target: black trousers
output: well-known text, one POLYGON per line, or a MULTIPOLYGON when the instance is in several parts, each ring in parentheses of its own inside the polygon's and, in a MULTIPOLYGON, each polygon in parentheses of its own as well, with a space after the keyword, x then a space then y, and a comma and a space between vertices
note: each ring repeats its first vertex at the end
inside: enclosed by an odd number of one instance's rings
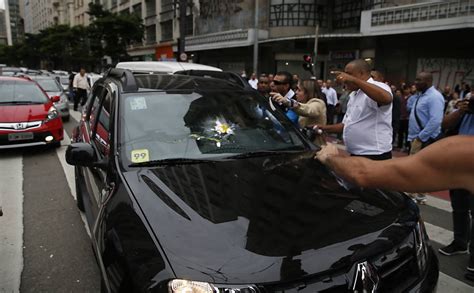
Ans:
POLYGON ((474 216, 474 197, 469 191, 461 189, 450 190, 450 195, 452 208, 454 241, 458 244, 465 247, 469 247, 470 254, 474 254, 474 225, 471 225, 471 216, 474 216))
POLYGON ((79 102, 83 107, 87 100, 87 90, 78 88, 74 95, 74 110, 77 110, 79 102))
POLYGON ((334 120, 335 106, 333 105, 329 105, 328 103, 327 108, 327 124, 334 124, 334 120))
POLYGON ((387 160, 392 158, 392 152, 390 151, 379 155, 357 155, 351 154, 351 156, 358 157, 364 157, 373 160, 387 160))
POLYGON ((408 119, 404 119, 400 120, 400 125, 398 131, 398 136, 397 147, 399 148, 408 147, 408 143, 407 139, 408 133, 408 119))

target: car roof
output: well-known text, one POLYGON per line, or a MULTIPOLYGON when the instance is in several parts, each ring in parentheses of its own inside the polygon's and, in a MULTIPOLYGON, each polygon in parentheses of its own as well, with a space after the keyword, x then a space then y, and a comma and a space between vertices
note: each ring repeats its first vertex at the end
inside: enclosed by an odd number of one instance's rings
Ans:
POLYGON ((166 73, 171 74, 178 71, 189 70, 201 70, 218 71, 222 71, 221 69, 216 67, 205 65, 193 63, 178 62, 164 61, 144 61, 140 62, 121 62, 116 65, 116 68, 128 69, 133 72, 152 73, 166 73))
POLYGON ((26 82, 30 82, 35 83, 31 79, 22 77, 16 77, 4 76, 0 76, 0 81, 13 81, 26 82))
POLYGON ((236 84, 225 80, 208 77, 201 77, 182 75, 154 74, 135 74, 135 80, 139 90, 161 90, 165 91, 180 90, 206 91, 219 90, 229 90, 236 91, 244 89, 236 84))

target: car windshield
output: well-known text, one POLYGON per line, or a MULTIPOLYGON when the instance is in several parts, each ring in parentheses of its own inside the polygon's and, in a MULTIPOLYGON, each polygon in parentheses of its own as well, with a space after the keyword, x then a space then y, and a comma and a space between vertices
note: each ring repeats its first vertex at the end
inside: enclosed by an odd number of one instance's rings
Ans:
POLYGON ((122 103, 120 117, 120 141, 119 146, 125 164, 180 158, 187 159, 205 159, 257 152, 294 151, 306 150, 307 146, 295 129, 282 113, 270 110, 268 106, 268 101, 254 93, 225 90, 215 90, 202 93, 192 92, 183 93, 173 92, 141 92, 124 96, 122 103))
POLYGON ((62 88, 59 88, 59 86, 57 82, 53 79, 39 79, 35 80, 41 87, 44 91, 49 92, 57 92, 62 91, 62 88))
POLYGON ((38 86, 32 82, 20 81, 8 80, 0 81, 0 104, 15 103, 47 103, 48 99, 38 86))
POLYGON ((66 85, 70 84, 69 83, 69 78, 67 77, 60 77, 60 80, 61 84, 66 85))

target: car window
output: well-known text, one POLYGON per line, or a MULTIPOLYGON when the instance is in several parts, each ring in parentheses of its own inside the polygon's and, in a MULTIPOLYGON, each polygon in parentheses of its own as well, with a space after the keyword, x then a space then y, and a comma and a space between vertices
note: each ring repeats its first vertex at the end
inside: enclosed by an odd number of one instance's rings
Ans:
POLYGON ((237 154, 258 151, 269 151, 305 149, 305 145, 295 129, 282 113, 273 111, 268 108, 268 101, 253 93, 224 90, 218 90, 202 93, 144 92, 126 95, 121 102, 120 123, 120 145, 123 158, 133 162, 132 155, 139 152, 149 161, 171 158, 201 158, 225 154, 237 154))
POLYGON ((47 103, 48 99, 38 86, 36 83, 31 82, 7 80, 2 80, 4 81, 0 81, 0 103, 10 103, 8 102, 16 103, 20 102, 31 103, 47 103))
POLYGON ((109 91, 105 90, 104 93, 103 101, 98 114, 98 122, 96 125, 94 140, 95 144, 102 156, 108 156, 110 148, 110 129, 109 125, 110 113, 111 109, 112 97, 109 91))
POLYGON ((52 79, 38 79, 34 81, 36 81, 44 91, 49 92, 57 92, 62 91, 62 90, 56 80, 52 79))
POLYGON ((103 89, 102 87, 97 87, 99 88, 96 88, 92 95, 91 99, 88 103, 92 103, 90 110, 90 114, 87 120, 88 120, 90 135, 92 135, 94 128, 95 130, 96 117, 98 117, 99 109, 100 111, 101 96, 103 89))

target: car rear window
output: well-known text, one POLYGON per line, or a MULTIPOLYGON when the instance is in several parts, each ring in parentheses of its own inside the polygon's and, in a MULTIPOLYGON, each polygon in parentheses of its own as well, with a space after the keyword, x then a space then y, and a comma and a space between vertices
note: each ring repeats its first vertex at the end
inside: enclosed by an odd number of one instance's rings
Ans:
POLYGON ((8 80, 0 81, 0 103, 4 104, 9 102, 42 103, 47 103, 48 99, 38 86, 38 85, 32 82, 20 81, 8 80))

